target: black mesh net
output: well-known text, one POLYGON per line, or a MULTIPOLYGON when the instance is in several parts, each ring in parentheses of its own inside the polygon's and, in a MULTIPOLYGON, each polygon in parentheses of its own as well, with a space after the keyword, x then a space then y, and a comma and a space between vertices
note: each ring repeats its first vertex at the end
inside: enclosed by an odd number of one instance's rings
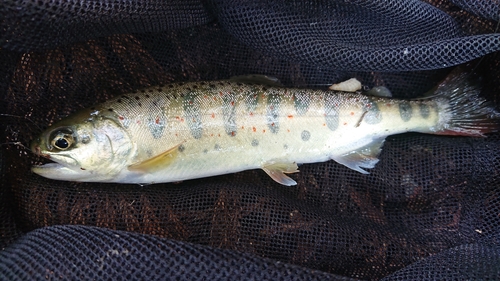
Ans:
POLYGON ((45 127, 75 111, 122 93, 174 81, 218 80, 245 74, 264 74, 278 77, 285 86, 320 88, 355 76, 367 86, 386 85, 396 97, 415 98, 435 86, 455 65, 464 65, 481 77, 482 95, 499 108, 500 34, 496 33, 500 10, 497 1, 460 0, 238 1, 4 1, 0 7, 0 73, 2 144, 0 152, 0 280, 55 279, 87 279, 146 280, 169 279, 337 280, 346 279, 427 280, 500 279, 500 133, 489 134, 487 138, 454 137, 407 134, 388 137, 376 168, 364 176, 333 161, 304 165, 294 177, 299 185, 288 188, 275 183, 263 172, 257 170, 172 184, 146 186, 52 181, 30 173, 30 166, 43 161, 25 148, 45 127))

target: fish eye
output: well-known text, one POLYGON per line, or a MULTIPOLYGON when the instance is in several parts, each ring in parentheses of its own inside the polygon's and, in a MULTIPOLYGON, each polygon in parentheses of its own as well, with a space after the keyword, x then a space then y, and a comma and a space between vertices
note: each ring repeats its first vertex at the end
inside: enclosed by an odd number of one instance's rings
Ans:
POLYGON ((55 140, 54 145, 57 148, 63 150, 68 148, 69 147, 69 143, 67 139, 63 138, 59 138, 55 140))
POLYGON ((52 135, 51 140, 51 145, 57 149, 61 150, 65 150, 69 148, 75 141, 72 134, 72 131, 68 129, 63 129, 55 131, 52 135))

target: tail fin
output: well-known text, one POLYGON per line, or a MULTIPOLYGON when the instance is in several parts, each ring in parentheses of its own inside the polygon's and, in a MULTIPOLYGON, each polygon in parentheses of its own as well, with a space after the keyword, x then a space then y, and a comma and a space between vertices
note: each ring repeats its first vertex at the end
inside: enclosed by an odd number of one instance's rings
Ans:
POLYGON ((439 121, 435 134, 448 135, 482 136, 486 133, 495 132, 500 128, 500 114, 491 103, 479 96, 481 89, 478 84, 471 82, 469 73, 463 72, 459 73, 453 72, 435 89, 430 98, 434 99, 438 106, 440 113, 439 121))

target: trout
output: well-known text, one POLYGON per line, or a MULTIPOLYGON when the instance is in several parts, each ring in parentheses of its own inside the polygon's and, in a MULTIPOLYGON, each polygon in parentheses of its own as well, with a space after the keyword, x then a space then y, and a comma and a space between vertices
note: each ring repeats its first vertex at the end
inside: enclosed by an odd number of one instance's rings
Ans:
POLYGON ((238 77, 228 80, 169 84, 119 96, 96 106, 82 110, 51 126, 31 143, 32 152, 55 162, 32 167, 34 173, 50 179, 86 182, 104 182, 150 184, 188 180, 260 168, 278 183, 289 186, 297 183, 286 174, 298 172, 297 163, 323 162, 331 159, 363 174, 376 165, 385 138, 390 135, 411 132, 445 135, 478 136, 497 130, 499 113, 478 95, 479 88, 469 83, 466 74, 457 74, 448 78, 434 89, 431 94, 419 99, 407 100, 340 91, 284 88, 276 80, 263 76, 238 77))

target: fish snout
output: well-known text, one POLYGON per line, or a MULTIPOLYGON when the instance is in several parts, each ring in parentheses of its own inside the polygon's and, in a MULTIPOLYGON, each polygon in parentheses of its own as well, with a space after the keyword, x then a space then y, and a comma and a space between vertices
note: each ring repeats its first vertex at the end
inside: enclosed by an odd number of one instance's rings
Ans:
POLYGON ((39 144, 40 142, 40 138, 38 138, 31 142, 30 147, 31 151, 36 155, 38 156, 47 157, 47 155, 41 153, 41 149, 39 144))

